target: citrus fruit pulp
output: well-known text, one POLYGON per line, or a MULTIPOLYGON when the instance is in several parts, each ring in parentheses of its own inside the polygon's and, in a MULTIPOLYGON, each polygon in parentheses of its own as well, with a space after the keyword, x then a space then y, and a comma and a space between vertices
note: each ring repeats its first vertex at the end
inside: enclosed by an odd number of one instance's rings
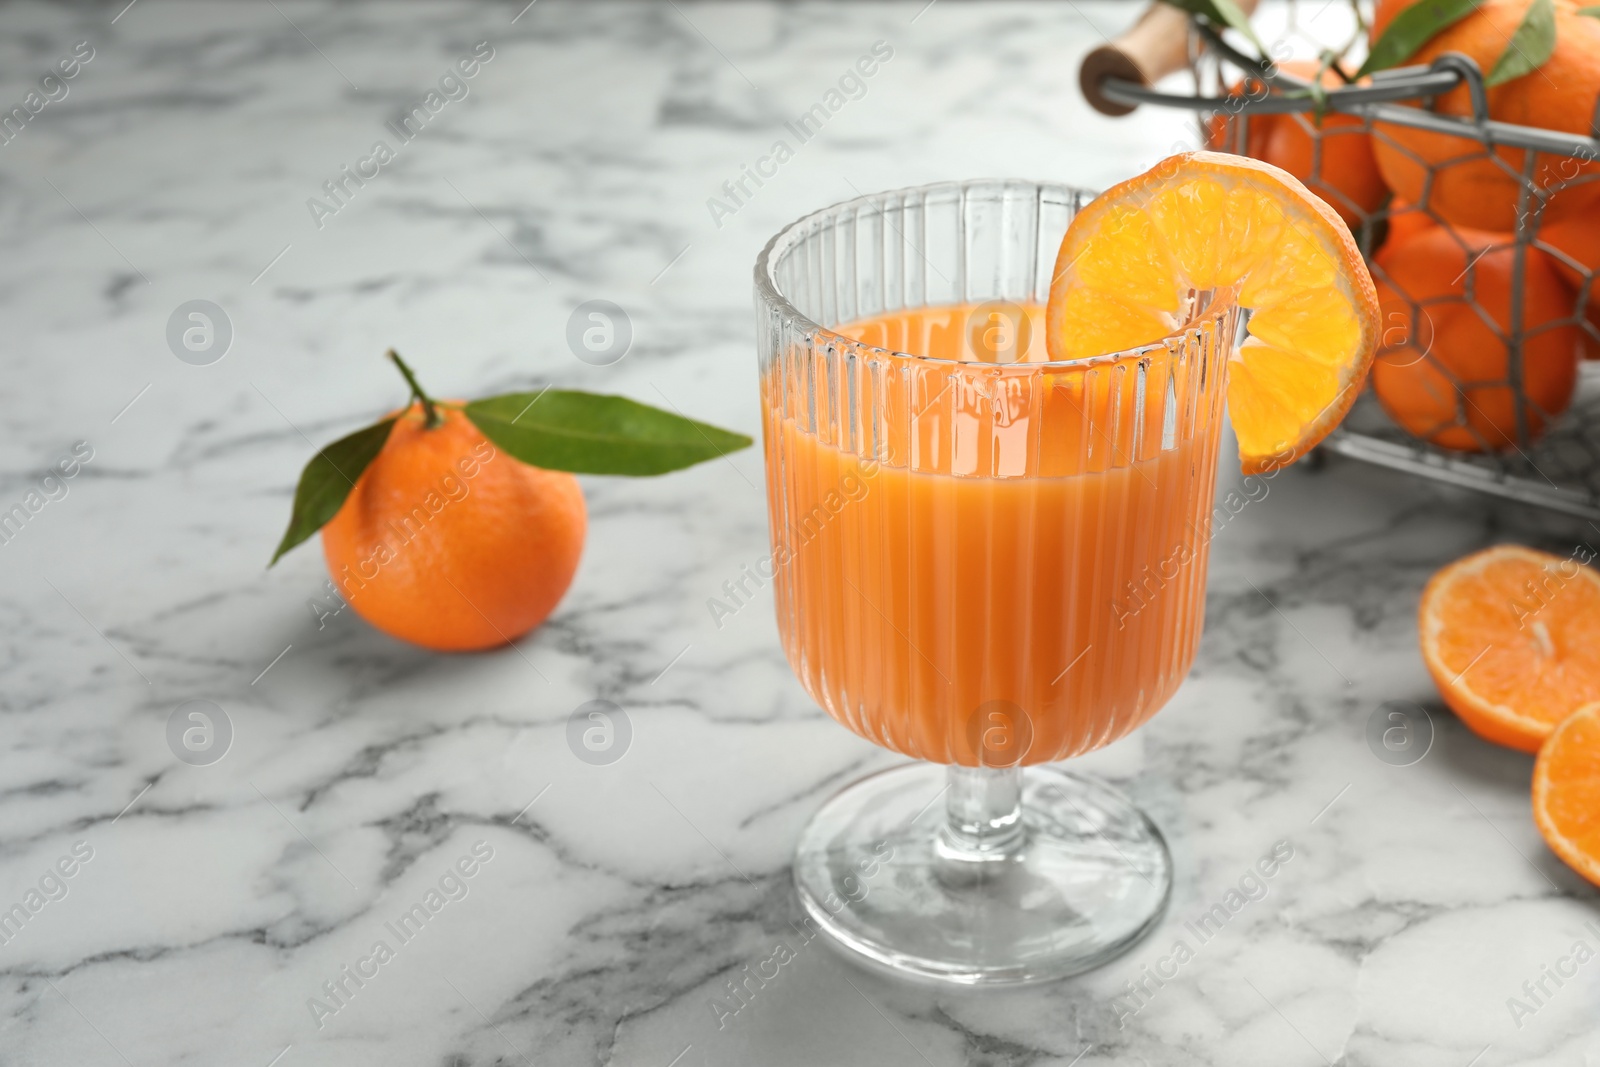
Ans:
POLYGON ((1600 704, 1590 704, 1564 718, 1541 748, 1535 766, 1532 793, 1533 812, 1536 824, 1550 848, 1571 867, 1596 885, 1600 885, 1600 704))
POLYGON ((1375 288, 1355 242, 1337 212, 1288 173, 1260 161, 1220 153, 1196 152, 1171 157, 1150 171, 1113 187, 1073 217, 1058 254, 1046 315, 1047 348, 1053 360, 1090 357, 1151 344, 1180 329, 1187 294, 1198 290, 1225 293, 1249 312, 1249 336, 1230 360, 1227 401, 1246 473, 1288 465, 1327 435, 1355 401, 1379 340, 1379 313, 1375 288))
POLYGON ((1491 741, 1528 752, 1536 752, 1557 724, 1580 707, 1600 700, 1600 575, 1577 561, 1518 546, 1502 545, 1478 552, 1442 569, 1426 584, 1418 611, 1422 656, 1445 701, 1472 730, 1491 741))

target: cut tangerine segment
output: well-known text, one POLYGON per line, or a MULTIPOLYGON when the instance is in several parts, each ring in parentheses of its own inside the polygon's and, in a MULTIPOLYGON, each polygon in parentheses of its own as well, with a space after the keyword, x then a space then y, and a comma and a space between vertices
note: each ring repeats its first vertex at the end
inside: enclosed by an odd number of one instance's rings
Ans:
POLYGON ((1191 291, 1213 291, 1249 310, 1249 336, 1230 362, 1227 398, 1245 472, 1268 471, 1292 462, 1331 432, 1355 400, 1376 350, 1380 321, 1375 288, 1354 240, 1335 211, 1288 173, 1260 161, 1220 153, 1198 152, 1171 157, 1150 171, 1110 189, 1074 217, 1059 251, 1045 321, 1051 359, 1076 359, 1127 350, 1158 341, 1182 328, 1191 291))
POLYGON ((1535 821, 1546 842, 1559 857, 1589 881, 1600 886, 1600 704, 1590 704, 1570 715, 1558 725, 1538 752, 1532 788, 1532 804, 1535 821))
POLYGON ((1447 705, 1474 731, 1492 742, 1534 753, 1560 722, 1578 709, 1600 700, 1600 574, 1574 560, 1510 544, 1475 553, 1438 571, 1424 589, 1418 614, 1422 656, 1447 705))

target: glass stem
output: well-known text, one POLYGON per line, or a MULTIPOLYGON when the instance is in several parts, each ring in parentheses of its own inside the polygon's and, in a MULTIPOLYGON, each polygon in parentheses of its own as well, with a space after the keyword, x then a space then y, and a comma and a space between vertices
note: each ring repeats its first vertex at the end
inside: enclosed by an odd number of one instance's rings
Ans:
POLYGON ((1022 844, 1023 832, 1021 801, 1022 769, 1020 765, 1003 768, 952 766, 947 767, 946 825, 944 831, 946 845, 954 852, 975 859, 999 858, 1014 852, 1022 844))

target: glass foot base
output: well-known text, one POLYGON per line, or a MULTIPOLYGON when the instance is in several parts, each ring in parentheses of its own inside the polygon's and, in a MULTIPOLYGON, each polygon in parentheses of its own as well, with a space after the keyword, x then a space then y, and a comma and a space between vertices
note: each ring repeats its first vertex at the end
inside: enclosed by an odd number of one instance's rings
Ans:
POLYGON ((1159 830, 1127 797, 1094 779, 1044 766, 1004 770, 952 770, 932 764, 909 764, 869 776, 833 796, 802 830, 793 871, 800 898, 815 922, 845 947, 895 971, 971 985, 1037 982, 1064 977, 1095 967, 1128 950, 1158 922, 1171 892, 1171 859, 1159 830), (1010 791, 1012 821, 975 822, 960 815, 972 812, 974 788, 981 794, 978 805, 995 806, 984 791, 1010 791))

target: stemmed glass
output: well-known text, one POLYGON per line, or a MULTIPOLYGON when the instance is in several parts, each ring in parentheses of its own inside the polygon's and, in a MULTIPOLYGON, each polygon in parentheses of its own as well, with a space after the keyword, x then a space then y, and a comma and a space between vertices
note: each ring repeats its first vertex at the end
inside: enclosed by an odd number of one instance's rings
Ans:
POLYGON ((938 184, 858 198, 801 218, 771 239, 755 266, 760 379, 777 613, 786 655, 808 692, 837 720, 870 741, 917 760, 858 780, 827 801, 802 832, 793 864, 798 894, 815 922, 846 947, 899 971, 973 984, 1046 980, 1080 971, 1125 951, 1158 921, 1171 891, 1171 859, 1158 828, 1120 792, 1094 778, 1046 765, 1101 747, 1137 728, 1167 701, 1191 667, 1201 629, 1225 364, 1238 338, 1240 317, 1227 293, 1190 293, 1185 326, 1159 344, 1090 359, 1051 362, 1045 352, 1043 313, 1058 244, 1073 215, 1092 195, 1060 185, 1013 181, 938 184))

